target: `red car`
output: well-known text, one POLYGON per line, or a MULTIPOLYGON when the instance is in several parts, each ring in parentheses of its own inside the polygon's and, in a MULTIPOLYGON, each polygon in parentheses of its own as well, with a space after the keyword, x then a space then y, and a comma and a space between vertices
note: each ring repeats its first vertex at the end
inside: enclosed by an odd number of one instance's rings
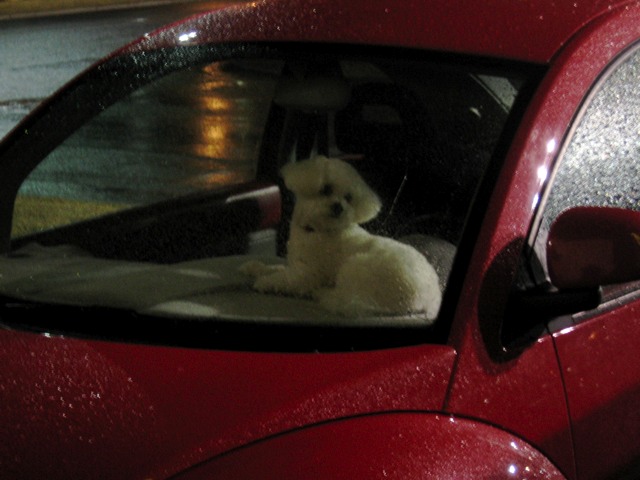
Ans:
POLYGON ((77 77, 31 114, 0 143, 0 324, 0 470, 6 479, 354 479, 639 478, 640 464, 640 1, 496 1, 266 0, 218 10, 174 24, 121 49, 77 77), (426 255, 438 273, 444 297, 435 323, 419 311, 349 317, 326 311, 312 298, 257 292, 238 268, 250 258, 282 263, 287 251, 288 222, 294 200, 278 176, 282 166, 319 154, 348 160, 382 199, 381 213, 364 228, 411 244, 426 255))

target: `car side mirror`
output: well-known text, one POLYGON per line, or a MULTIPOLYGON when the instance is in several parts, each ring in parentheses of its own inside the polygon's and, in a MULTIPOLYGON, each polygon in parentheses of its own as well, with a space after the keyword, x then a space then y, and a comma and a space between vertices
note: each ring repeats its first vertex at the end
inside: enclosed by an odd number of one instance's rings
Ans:
POLYGON ((546 319, 597 308, 602 302, 602 286, 631 281, 640 280, 640 211, 603 207, 576 207, 565 211, 554 221, 549 232, 546 251, 549 276, 554 289, 530 289, 511 292, 505 316, 518 318, 517 322, 507 322, 503 327, 501 338, 503 345, 512 345, 534 339, 538 336, 528 337, 529 333, 542 326, 546 319))
POLYGON ((621 208, 597 207, 576 207, 563 212, 551 226, 547 244, 547 265, 552 284, 560 290, 589 288, 626 282, 640 280, 640 212, 621 208))

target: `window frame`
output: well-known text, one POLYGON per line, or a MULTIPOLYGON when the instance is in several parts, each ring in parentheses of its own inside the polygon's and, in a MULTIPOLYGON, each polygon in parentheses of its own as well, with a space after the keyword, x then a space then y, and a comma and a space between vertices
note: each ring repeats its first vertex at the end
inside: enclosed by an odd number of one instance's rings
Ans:
MULTIPOLYGON (((553 288, 549 278, 546 262, 546 245, 548 233, 543 226, 545 215, 550 206, 550 197, 557 180, 558 173, 565 163, 566 155, 594 100, 601 92, 611 77, 617 72, 619 68, 633 57, 637 57, 636 62, 640 64, 640 39, 629 45, 616 55, 605 67, 595 79, 579 106, 563 138, 552 168, 548 175, 540 197, 527 241, 527 249, 523 263, 525 269, 519 279, 520 288, 540 288, 544 290, 548 290, 553 288)), ((596 309, 583 311, 570 315, 575 322, 583 321, 637 299, 640 294, 640 282, 630 282, 622 285, 603 286, 602 302, 596 309)), ((549 225, 566 209, 580 205, 580 203, 575 203, 557 212, 555 217, 549 219, 549 225)), ((566 325, 566 319, 560 319, 555 322, 559 329, 566 325)))

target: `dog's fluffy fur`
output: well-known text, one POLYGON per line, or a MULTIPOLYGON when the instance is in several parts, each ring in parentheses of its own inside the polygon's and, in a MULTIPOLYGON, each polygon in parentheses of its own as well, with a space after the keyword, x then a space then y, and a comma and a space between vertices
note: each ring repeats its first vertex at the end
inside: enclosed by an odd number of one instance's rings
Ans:
POLYGON ((372 235, 359 226, 374 218, 382 207, 379 199, 352 166, 341 160, 319 156, 314 158, 285 166, 281 172, 287 188, 295 194, 296 201, 292 217, 288 244, 287 265, 269 266, 259 262, 251 262, 243 266, 243 271, 255 277, 254 287, 257 291, 312 297, 330 311, 347 315, 424 313, 430 321, 436 317, 441 301, 441 295, 436 272, 423 255, 413 248, 389 238, 372 235))

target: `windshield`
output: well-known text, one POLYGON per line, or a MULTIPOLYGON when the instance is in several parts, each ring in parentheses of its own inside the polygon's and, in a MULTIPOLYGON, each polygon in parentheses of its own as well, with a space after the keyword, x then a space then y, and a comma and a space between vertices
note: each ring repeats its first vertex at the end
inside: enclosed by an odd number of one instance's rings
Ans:
MULTIPOLYGON (((442 59, 405 51, 328 46, 310 49, 280 44, 221 56, 219 48, 202 48, 190 57, 179 49, 163 53, 161 63, 145 65, 141 75, 139 61, 115 60, 119 80, 93 87, 83 83, 48 114, 46 125, 63 124, 67 115, 74 116, 60 142, 45 155, 32 154, 29 170, 19 182, 11 223, 11 249, 0 261, 0 294, 53 305, 115 308, 158 317, 253 323, 347 326, 429 326, 435 323, 474 195, 496 148, 525 77, 518 69, 488 68, 484 62, 453 58, 442 59)), ((43 127, 38 136, 53 144, 43 127)))

